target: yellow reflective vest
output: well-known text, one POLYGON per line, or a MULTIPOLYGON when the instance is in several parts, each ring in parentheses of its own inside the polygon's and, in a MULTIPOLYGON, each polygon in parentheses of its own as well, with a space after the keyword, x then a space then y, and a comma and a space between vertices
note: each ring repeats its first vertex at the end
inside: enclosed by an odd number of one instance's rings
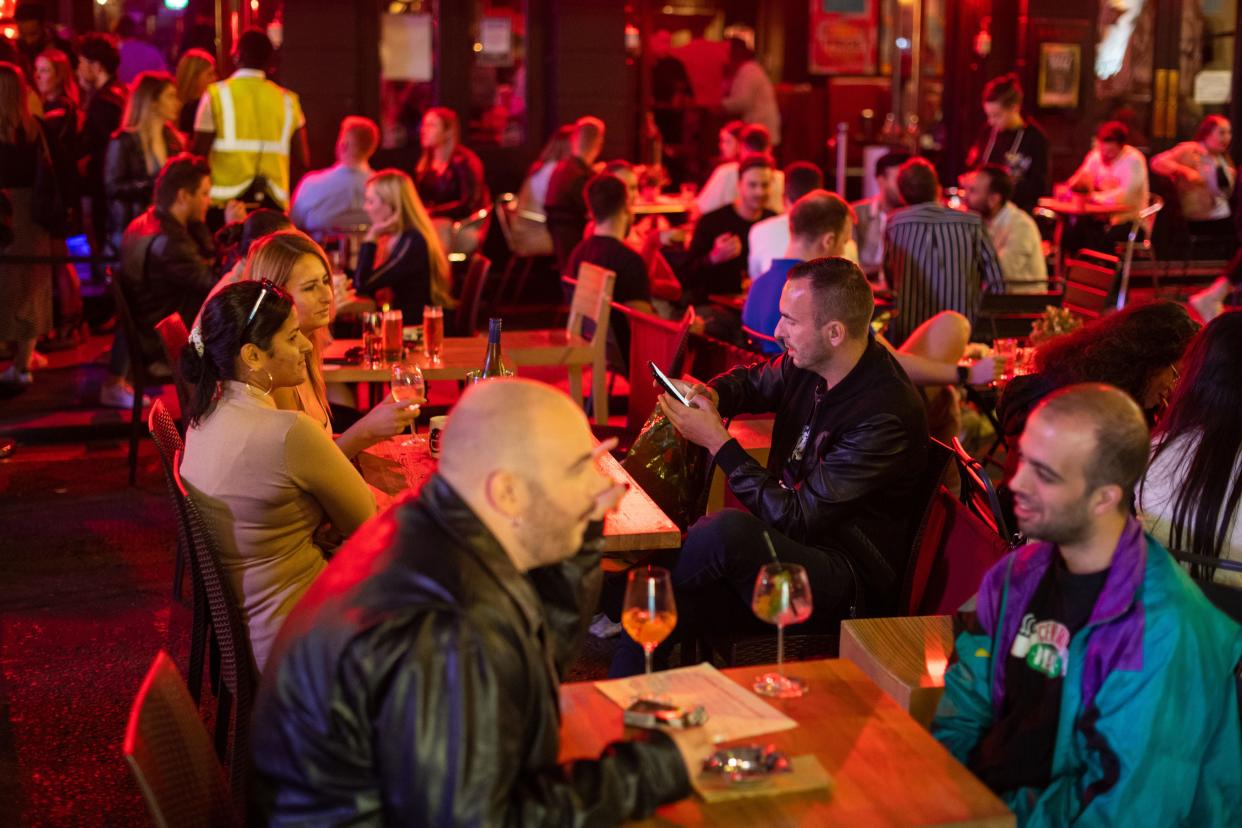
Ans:
POLYGON ((221 205, 245 192, 258 175, 266 179, 268 193, 286 210, 289 202, 290 174, 289 155, 292 135, 304 121, 297 95, 265 78, 256 76, 236 76, 210 85, 207 89, 215 132, 209 158, 212 177, 211 197, 214 204, 221 205))

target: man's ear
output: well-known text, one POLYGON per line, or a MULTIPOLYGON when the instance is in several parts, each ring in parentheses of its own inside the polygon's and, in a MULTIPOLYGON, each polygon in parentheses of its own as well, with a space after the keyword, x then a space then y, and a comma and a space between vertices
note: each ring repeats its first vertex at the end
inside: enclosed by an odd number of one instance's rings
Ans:
POLYGON ((838 320, 831 320, 822 327, 827 341, 833 348, 840 347, 847 338, 847 331, 844 324, 838 320))
POLYGON ((1124 507, 1126 496, 1121 486, 1114 484, 1109 484, 1096 488, 1090 496, 1089 507, 1092 514, 1102 516, 1114 511, 1118 512, 1125 511, 1124 507))
POLYGON ((509 472, 502 470, 495 470, 489 474, 484 483, 484 493, 488 503, 492 508, 507 519, 511 519, 521 514, 524 510, 527 499, 525 487, 517 477, 509 472))

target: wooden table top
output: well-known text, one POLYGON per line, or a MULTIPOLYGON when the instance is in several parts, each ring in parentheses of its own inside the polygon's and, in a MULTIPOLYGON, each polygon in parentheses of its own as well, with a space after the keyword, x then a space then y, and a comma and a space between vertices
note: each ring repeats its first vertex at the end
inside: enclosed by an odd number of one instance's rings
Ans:
POLYGON ((1038 201, 1038 206, 1065 216, 1087 216, 1106 217, 1133 212, 1133 208, 1123 205, 1114 205, 1100 204, 1089 201, 1086 197, 1078 197, 1068 200, 1064 200, 1051 197, 1040 197, 1038 201))
POLYGON ((657 201, 638 201, 633 204, 632 211, 636 216, 661 214, 668 215, 686 213, 690 211, 694 203, 694 199, 684 200, 676 197, 662 196, 657 201))
POLYGON ((840 657, 853 662, 918 722, 929 728, 944 686, 944 677, 954 646, 952 618, 947 615, 929 616, 848 619, 841 622, 840 657))
MULTIPOLYGON (((1015 826, 1015 818, 1005 805, 889 698, 851 662, 835 659, 789 663, 788 672, 810 681, 810 693, 798 699, 766 700, 799 723, 798 728, 758 737, 793 756, 815 754, 835 784, 833 791, 758 797, 709 806, 694 796, 662 808, 643 825, 817 826, 824 825, 909 826, 914 825, 1015 826)), ((622 710, 588 682, 562 685, 561 761, 598 757, 607 744, 623 737, 622 710)), ((763 667, 725 669, 724 674, 748 689, 763 667)))
MULTIPOLYGON (((624 568, 624 560, 636 552, 676 548, 682 543, 680 530, 610 454, 601 456, 601 467, 610 476, 630 483, 630 488, 614 512, 606 517, 604 526, 605 550, 609 557, 623 559, 605 568, 612 569, 624 568)), ((381 511, 408 491, 416 492, 437 468, 437 460, 431 457, 426 447, 406 449, 399 444, 409 436, 405 435, 384 441, 362 452, 358 457, 363 477, 371 487, 381 511)))
MULTIPOLYGON (((569 335, 564 329, 543 329, 539 330, 505 332, 502 339, 502 350, 506 360, 514 366, 585 366, 591 364, 593 353, 590 342, 582 337, 569 335)), ((407 356, 417 364, 427 380, 464 380, 470 371, 481 368, 487 344, 486 337, 445 337, 440 359, 434 364, 422 354, 421 345, 408 349, 407 356)), ((323 369, 325 382, 332 383, 387 382, 391 378, 388 364, 375 367, 326 363, 323 369)), ((361 339, 336 339, 324 351, 325 360, 341 359, 349 349, 363 345, 361 339)))

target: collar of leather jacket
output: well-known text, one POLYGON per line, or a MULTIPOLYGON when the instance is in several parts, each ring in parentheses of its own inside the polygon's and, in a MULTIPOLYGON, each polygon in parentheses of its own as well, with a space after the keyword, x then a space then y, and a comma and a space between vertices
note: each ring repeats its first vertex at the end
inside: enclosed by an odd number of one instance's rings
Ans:
MULTIPOLYGON (((461 546, 514 602, 520 609, 532 634, 542 626, 543 616, 540 600, 525 575, 519 571, 494 535, 446 481, 438 475, 434 475, 423 485, 418 497, 403 509, 401 522, 403 530, 410 524, 407 518, 420 512, 458 542, 461 546)), ((439 555, 440 559, 451 563, 452 555, 439 555)))

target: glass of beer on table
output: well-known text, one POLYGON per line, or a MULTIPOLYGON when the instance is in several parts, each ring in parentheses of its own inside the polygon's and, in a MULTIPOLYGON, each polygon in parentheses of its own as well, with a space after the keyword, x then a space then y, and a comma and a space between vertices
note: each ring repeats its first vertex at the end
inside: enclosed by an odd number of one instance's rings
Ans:
POLYGON ((424 309, 423 322, 424 329, 423 334, 423 346, 425 355, 435 364, 439 363, 443 345, 444 335, 444 319, 442 306, 426 305, 424 309))

